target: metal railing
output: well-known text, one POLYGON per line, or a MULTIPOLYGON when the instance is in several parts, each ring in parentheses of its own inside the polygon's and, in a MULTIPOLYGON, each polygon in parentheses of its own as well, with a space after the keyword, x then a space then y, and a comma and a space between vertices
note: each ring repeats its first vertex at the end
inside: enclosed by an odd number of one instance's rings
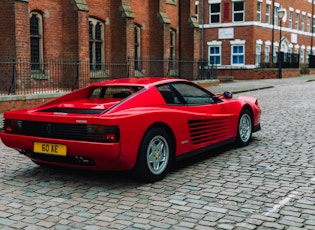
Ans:
POLYGON ((132 57, 124 62, 110 63, 101 63, 92 65, 89 61, 55 61, 34 62, 22 60, 0 61, 0 95, 15 95, 36 94, 62 92, 72 91, 82 87, 90 83, 116 78, 133 77, 172 77, 183 78, 191 80, 202 79, 214 79, 217 77, 216 66, 212 65, 208 65, 208 61, 188 60, 169 60, 135 59, 132 57))
POLYGON ((275 54, 277 55, 272 57, 271 54, 266 54, 262 52, 259 56, 256 53, 256 63, 258 63, 260 68, 278 68, 279 66, 279 62, 280 60, 283 68, 299 68, 300 62, 300 56, 299 54, 291 53, 278 52, 275 54))

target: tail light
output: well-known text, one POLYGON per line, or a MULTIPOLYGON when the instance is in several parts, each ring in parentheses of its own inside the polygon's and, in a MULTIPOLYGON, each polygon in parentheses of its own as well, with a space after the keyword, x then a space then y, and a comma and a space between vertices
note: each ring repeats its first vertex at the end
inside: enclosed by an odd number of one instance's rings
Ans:
POLYGON ((17 120, 5 119, 4 124, 4 131, 7 133, 13 133, 17 134, 22 133, 22 122, 21 120, 17 120))
POLYGON ((94 125, 90 125, 88 131, 89 129, 89 138, 95 140, 93 141, 106 142, 118 142, 120 139, 120 135, 118 126, 112 126, 94 125))

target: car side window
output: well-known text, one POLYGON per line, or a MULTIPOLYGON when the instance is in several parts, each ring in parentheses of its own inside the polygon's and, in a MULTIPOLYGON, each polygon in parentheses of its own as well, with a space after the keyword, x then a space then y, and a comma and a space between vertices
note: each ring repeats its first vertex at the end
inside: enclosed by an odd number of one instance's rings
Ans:
POLYGON ((100 96, 105 89, 103 88, 105 87, 96 87, 96 89, 95 87, 90 95, 89 99, 95 99, 100 98, 100 96))
POLYGON ((110 86, 108 87, 103 86, 99 87, 95 87, 89 97, 91 99, 99 98, 104 99, 113 98, 117 99, 121 99, 125 98, 138 91, 142 89, 144 87, 132 86, 110 86))
POLYGON ((196 85, 184 82, 179 82, 177 83, 173 83, 172 85, 184 99, 187 105, 198 105, 211 104, 215 102, 213 98, 213 95, 209 92, 196 85))
POLYGON ((157 88, 161 94, 165 101, 168 105, 176 105, 183 104, 174 93, 170 88, 169 85, 160 85, 162 86, 158 86, 157 88))

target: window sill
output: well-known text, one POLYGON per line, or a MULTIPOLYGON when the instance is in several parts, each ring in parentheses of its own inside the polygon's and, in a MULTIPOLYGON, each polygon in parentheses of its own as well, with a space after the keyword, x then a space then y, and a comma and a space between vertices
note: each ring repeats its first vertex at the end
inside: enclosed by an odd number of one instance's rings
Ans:
POLYGON ((90 73, 90 78, 93 79, 108 79, 109 77, 108 71, 103 70, 99 70, 95 71, 91 70, 90 73))
POLYGON ((135 70, 135 77, 144 77, 145 75, 144 71, 145 72, 146 71, 139 70, 135 70))
POLYGON ((38 80, 48 80, 49 78, 49 70, 32 70, 31 73, 31 79, 38 80))

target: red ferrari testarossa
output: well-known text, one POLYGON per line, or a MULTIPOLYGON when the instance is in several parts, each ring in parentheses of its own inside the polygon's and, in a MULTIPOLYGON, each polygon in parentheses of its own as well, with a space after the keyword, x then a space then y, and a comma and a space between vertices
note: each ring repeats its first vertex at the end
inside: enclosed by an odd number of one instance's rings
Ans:
POLYGON ((2 142, 9 147, 17 150, 39 165, 53 165, 85 169, 108 170, 134 170, 141 179, 150 182, 161 180, 165 176, 171 165, 175 161, 191 155, 207 151, 225 144, 234 142, 241 146, 247 145, 251 139, 252 133, 260 130, 260 118, 261 112, 256 98, 241 96, 237 99, 232 99, 232 95, 227 92, 221 95, 217 95, 187 80, 162 78, 125 78, 91 84, 83 88, 60 97, 35 108, 4 112, 4 126, 1 135, 2 142))

